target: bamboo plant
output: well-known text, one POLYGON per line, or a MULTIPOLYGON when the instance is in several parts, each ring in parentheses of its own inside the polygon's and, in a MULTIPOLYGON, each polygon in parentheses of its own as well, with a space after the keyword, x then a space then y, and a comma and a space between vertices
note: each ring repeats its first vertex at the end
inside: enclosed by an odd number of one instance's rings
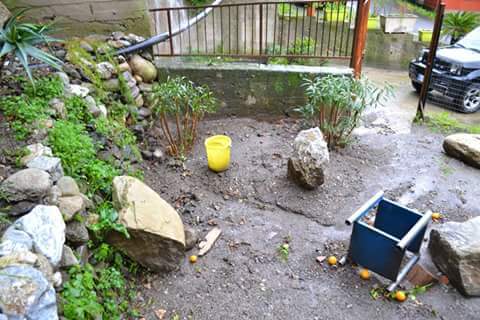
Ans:
POLYGON ((296 109, 311 125, 318 126, 324 135, 330 149, 346 143, 353 130, 357 125, 361 115, 368 106, 374 107, 385 102, 388 97, 392 94, 392 88, 388 85, 383 88, 379 88, 365 78, 358 80, 351 77, 327 75, 329 76, 319 77, 312 79, 305 79, 304 84, 307 100, 307 105, 296 109))
POLYGON ((168 78, 166 82, 154 86, 152 93, 153 111, 158 118, 165 138, 168 144, 167 150, 172 156, 183 157, 191 151, 197 136, 198 123, 202 120, 205 114, 210 113, 214 113, 217 109, 217 101, 207 86, 196 86, 184 77, 178 77, 176 78, 168 78))

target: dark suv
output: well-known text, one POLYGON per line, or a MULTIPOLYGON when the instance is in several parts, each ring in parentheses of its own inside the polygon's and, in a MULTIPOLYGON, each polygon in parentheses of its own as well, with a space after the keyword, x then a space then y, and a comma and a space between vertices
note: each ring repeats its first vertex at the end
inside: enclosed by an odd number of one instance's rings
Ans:
MULTIPOLYGON (((480 110, 480 28, 479 26, 454 45, 438 49, 434 64, 431 83, 430 84, 430 97, 435 97, 435 101, 439 101, 447 106, 466 113, 472 113, 480 110)), ((421 56, 410 63, 409 70, 409 74, 413 86, 417 92, 420 92, 423 80, 428 54, 428 50, 424 50, 421 56)))

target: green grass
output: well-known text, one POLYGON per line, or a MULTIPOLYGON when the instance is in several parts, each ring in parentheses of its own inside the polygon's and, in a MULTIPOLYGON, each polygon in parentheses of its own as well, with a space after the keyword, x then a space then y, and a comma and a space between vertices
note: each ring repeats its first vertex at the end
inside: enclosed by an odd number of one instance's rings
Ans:
POLYGON ((446 112, 437 113, 427 116, 425 122, 426 126, 432 130, 433 132, 447 134, 463 132, 475 134, 480 134, 480 125, 474 125, 464 124, 459 121, 451 116, 449 112, 445 111, 446 112))
POLYGON ((406 0, 397 0, 397 4, 404 5, 408 10, 413 12, 419 15, 429 18, 433 20, 435 17, 435 12, 431 10, 424 8, 423 6, 417 5, 406 0))

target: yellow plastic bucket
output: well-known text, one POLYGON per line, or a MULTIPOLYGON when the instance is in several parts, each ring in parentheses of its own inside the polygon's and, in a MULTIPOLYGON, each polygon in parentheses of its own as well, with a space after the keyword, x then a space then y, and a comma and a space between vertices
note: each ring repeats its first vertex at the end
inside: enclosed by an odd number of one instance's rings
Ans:
POLYGON ((230 151, 232 143, 230 137, 223 135, 218 135, 207 138, 205 141, 205 145, 208 163, 208 167, 213 171, 218 172, 224 171, 228 168, 230 160, 230 151))

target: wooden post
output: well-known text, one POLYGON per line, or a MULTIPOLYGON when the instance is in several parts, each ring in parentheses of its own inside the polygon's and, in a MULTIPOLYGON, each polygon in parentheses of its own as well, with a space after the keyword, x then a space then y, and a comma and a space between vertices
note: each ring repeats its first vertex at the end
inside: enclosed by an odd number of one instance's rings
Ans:
POLYGON ((361 75, 362 64, 367 35, 368 25, 368 20, 370 5, 370 0, 358 0, 357 13, 354 35, 353 40, 352 55, 351 59, 350 66, 354 71, 355 78, 359 78, 361 75))
POLYGON ((439 1, 436 9, 436 13, 432 38, 429 49, 429 53, 423 81, 418 104, 416 118, 424 121, 424 113, 428 91, 430 85, 432 72, 435 58, 439 42, 440 35, 443 22, 444 13, 445 9, 445 5, 443 1, 439 1))

